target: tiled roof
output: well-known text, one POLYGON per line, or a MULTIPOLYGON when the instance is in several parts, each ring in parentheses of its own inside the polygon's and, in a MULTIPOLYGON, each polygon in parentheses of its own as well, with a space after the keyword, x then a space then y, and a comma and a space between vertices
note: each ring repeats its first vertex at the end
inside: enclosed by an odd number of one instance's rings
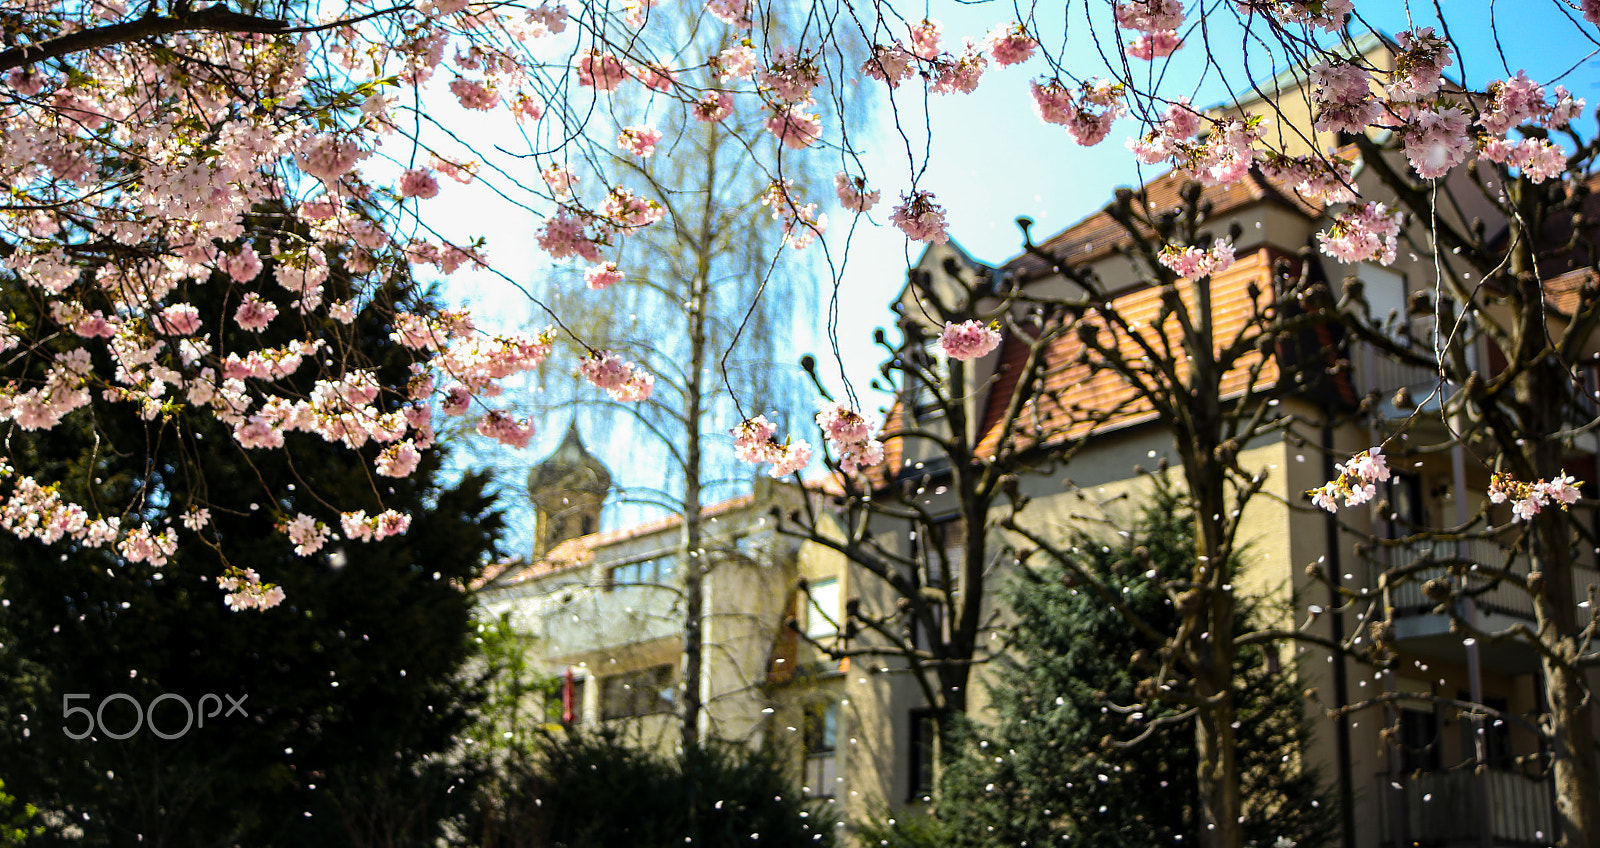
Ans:
MULTIPOLYGON (((1045 355, 1043 390, 1023 406, 1016 430, 1020 448, 1036 445, 1040 439, 1053 443, 1069 441, 1096 431, 1120 428, 1152 418, 1157 413, 1132 384, 1110 368, 1097 368, 1083 357, 1085 346, 1076 333, 1069 333, 1053 341, 1045 355)), ((1234 265, 1211 281, 1211 330, 1219 345, 1228 345, 1252 322, 1255 309, 1248 292, 1253 283, 1264 305, 1272 290, 1273 251, 1263 247, 1239 256, 1234 265)), ((1162 308, 1162 295, 1158 288, 1143 286, 1115 297, 1114 308, 1131 330, 1113 333, 1102 324, 1102 339, 1116 339, 1116 351, 1125 361, 1138 362, 1144 357, 1144 345, 1163 354, 1169 348, 1165 340, 1181 332, 1175 319, 1169 317, 1165 325, 1157 326, 1162 308)), ((981 455, 992 455, 999 447, 1006 405, 1030 346, 1029 340, 1011 338, 1000 356, 1007 369, 995 383, 984 418, 985 426, 977 449, 981 455)), ((1257 385, 1273 385, 1278 375, 1276 361, 1262 362, 1262 354, 1252 349, 1220 380, 1222 397, 1238 396, 1255 380, 1257 385), (1253 378, 1249 370, 1259 365, 1261 369, 1253 378)), ((1178 290, 1191 315, 1196 308, 1194 287, 1185 285, 1178 290)), ((1188 378, 1188 368, 1181 360, 1175 365, 1179 377, 1188 378)), ((1175 340, 1169 347, 1177 355, 1180 351, 1175 340)))
MULTIPOLYGON (((1125 229, 1105 208, 1039 244, 1042 251, 1063 261, 1077 265, 1089 264, 1110 256, 1116 246, 1130 244, 1131 240, 1125 229)), ((1309 218, 1321 217, 1321 207, 1302 198, 1288 184, 1265 177, 1256 169, 1248 177, 1231 184, 1206 189, 1204 197, 1212 204, 1212 216, 1217 217, 1256 203, 1271 202, 1309 218)), ((1152 213, 1182 206, 1180 190, 1190 179, 1178 171, 1171 171, 1144 184, 1139 194, 1152 213)), ((1049 261, 1030 253, 1015 258, 1005 265, 1008 274, 1023 282, 1049 276, 1056 272, 1049 261)))

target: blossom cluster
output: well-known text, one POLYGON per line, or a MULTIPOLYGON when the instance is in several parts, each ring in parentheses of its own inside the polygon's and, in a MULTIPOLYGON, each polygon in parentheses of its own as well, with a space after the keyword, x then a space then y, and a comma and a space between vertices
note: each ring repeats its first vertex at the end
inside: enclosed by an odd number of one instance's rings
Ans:
POLYGON ((1580 482, 1570 475, 1563 473, 1547 481, 1542 479, 1531 484, 1515 480, 1509 474, 1497 473, 1492 476, 1487 492, 1490 502, 1497 505, 1508 502, 1512 504, 1513 521, 1524 521, 1529 520, 1547 506, 1554 504, 1565 510, 1578 500, 1580 482))
POLYGON ((1399 233, 1403 217, 1401 212, 1391 212, 1382 203, 1370 202, 1347 210, 1338 216, 1331 228, 1317 234, 1321 251, 1346 263, 1369 261, 1388 266, 1395 260, 1399 233))
POLYGON ((1306 491, 1314 505, 1335 513, 1339 509, 1338 498, 1344 498, 1344 507, 1353 507, 1372 500, 1376 494, 1376 484, 1388 480, 1392 474, 1380 447, 1373 447, 1354 456, 1338 468, 1339 476, 1320 488, 1306 491))
POLYGON ((995 327, 985 325, 974 319, 958 324, 947 322, 939 338, 939 344, 942 351, 953 360, 970 360, 979 358, 992 352, 1000 343, 1001 335, 995 327))
POLYGON ((1185 17, 1181 0, 1130 0, 1113 4, 1114 19, 1119 27, 1142 33, 1128 46, 1128 54, 1147 61, 1170 55, 1182 46, 1183 41, 1176 31, 1184 23, 1185 17))
POLYGON ((579 363, 579 374, 594 386, 608 392, 613 400, 625 402, 638 402, 648 399, 654 386, 654 377, 635 364, 627 361, 610 351, 594 351, 579 363))
POLYGON ((857 214, 867 212, 877 204, 880 198, 880 191, 868 189, 866 181, 863 177, 854 177, 841 170, 835 176, 834 181, 836 194, 842 207, 857 214))
POLYGON ((764 417, 758 415, 741 423, 732 430, 735 455, 739 460, 753 464, 772 463, 769 475, 774 478, 782 478, 799 471, 808 465, 812 457, 812 448, 808 442, 788 439, 781 443, 775 440, 776 425, 764 417))
POLYGON ((251 610, 265 610, 279 605, 285 598, 285 591, 275 584, 262 582, 259 574, 254 569, 240 569, 236 567, 229 567, 217 580, 219 587, 227 593, 224 600, 227 606, 234 611, 251 610))
POLYGON ((1042 82, 1036 81, 1032 84, 1032 99, 1035 112, 1044 122, 1064 126, 1074 141, 1083 146, 1094 146, 1106 137, 1114 120, 1125 112, 1122 100, 1124 88, 1121 84, 1106 80, 1087 80, 1080 84, 1076 91, 1064 85, 1057 78, 1042 82))
POLYGON ((780 221, 786 244, 794 250, 802 250, 814 243, 817 237, 826 231, 828 224, 827 216, 818 212, 817 203, 803 203, 793 195, 794 186, 792 180, 773 180, 762 197, 762 205, 772 208, 772 218, 780 221))
POLYGON ((1230 241, 1222 240, 1213 245, 1208 251, 1195 246, 1181 247, 1173 245, 1166 245, 1157 258, 1158 262, 1185 280, 1193 281, 1220 273, 1232 265, 1235 259, 1234 247, 1230 241))
POLYGON ((949 241, 944 208, 935 202, 932 192, 914 191, 902 197, 902 202, 893 209, 889 221, 912 239, 920 242, 943 244, 949 241))
POLYGON ((826 405, 816 416, 816 421, 838 457, 839 469, 846 474, 852 474, 861 468, 874 466, 884 462, 884 445, 873 436, 877 424, 846 404, 836 402, 826 405))

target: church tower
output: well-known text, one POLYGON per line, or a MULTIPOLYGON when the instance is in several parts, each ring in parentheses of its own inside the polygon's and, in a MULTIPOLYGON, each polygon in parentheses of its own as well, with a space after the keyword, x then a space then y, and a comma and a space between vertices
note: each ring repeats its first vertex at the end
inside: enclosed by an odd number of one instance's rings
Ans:
POLYGON ((561 444, 546 458, 531 469, 527 479, 527 488, 536 513, 536 530, 532 559, 536 562, 561 542, 599 531, 602 504, 611 486, 612 478, 606 467, 585 449, 574 420, 570 426, 561 444))

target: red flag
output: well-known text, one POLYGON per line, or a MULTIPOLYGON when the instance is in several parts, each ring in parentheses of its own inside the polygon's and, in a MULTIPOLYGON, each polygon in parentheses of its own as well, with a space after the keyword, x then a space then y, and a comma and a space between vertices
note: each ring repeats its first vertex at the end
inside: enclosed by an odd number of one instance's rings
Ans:
POLYGON ((576 689, 573 669, 569 665, 565 672, 562 693, 562 705, 563 709, 562 718, 563 724, 568 725, 574 723, 575 715, 575 699, 576 689))

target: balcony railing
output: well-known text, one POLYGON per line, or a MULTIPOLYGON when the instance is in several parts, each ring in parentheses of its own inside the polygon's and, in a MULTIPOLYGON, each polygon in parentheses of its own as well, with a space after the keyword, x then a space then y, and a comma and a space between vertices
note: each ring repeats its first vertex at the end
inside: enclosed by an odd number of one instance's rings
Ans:
MULTIPOLYGON (((1466 585, 1457 591, 1474 592, 1476 607, 1480 612, 1503 614, 1532 620, 1534 615, 1532 600, 1528 593, 1517 586, 1469 571, 1464 578, 1451 578, 1445 565, 1437 568, 1424 568, 1414 573, 1408 581, 1391 589, 1390 603, 1398 614, 1427 614, 1438 604, 1424 595, 1423 586, 1430 579, 1464 580, 1466 585)), ((1414 565, 1428 557, 1449 561, 1464 559, 1495 568, 1510 568, 1514 573, 1526 575, 1528 566, 1526 557, 1511 558, 1507 549, 1489 540, 1472 540, 1461 542, 1437 542, 1390 548, 1380 550, 1378 562, 1374 563, 1374 577, 1386 567, 1401 568, 1414 565)), ((1571 571, 1576 602, 1586 605, 1589 585, 1600 584, 1600 571, 1587 565, 1575 565, 1571 571)))
POLYGON ((1396 780, 1385 774, 1378 777, 1376 794, 1381 800, 1381 845, 1392 848, 1404 838, 1406 848, 1477 848, 1486 844, 1498 848, 1546 848, 1554 843, 1551 783, 1503 769, 1489 769, 1481 786, 1479 776, 1470 768, 1453 771, 1416 773, 1396 780), (1490 839, 1485 842, 1482 829, 1488 824, 1490 839), (1483 792, 1487 791, 1487 816, 1483 792))
POLYGON ((1403 386, 1412 390, 1415 402, 1422 404, 1439 380, 1438 370, 1398 362, 1390 356, 1366 342, 1356 341, 1351 343, 1349 354, 1352 370, 1352 384, 1358 395, 1364 395, 1374 391, 1386 399, 1403 386))

